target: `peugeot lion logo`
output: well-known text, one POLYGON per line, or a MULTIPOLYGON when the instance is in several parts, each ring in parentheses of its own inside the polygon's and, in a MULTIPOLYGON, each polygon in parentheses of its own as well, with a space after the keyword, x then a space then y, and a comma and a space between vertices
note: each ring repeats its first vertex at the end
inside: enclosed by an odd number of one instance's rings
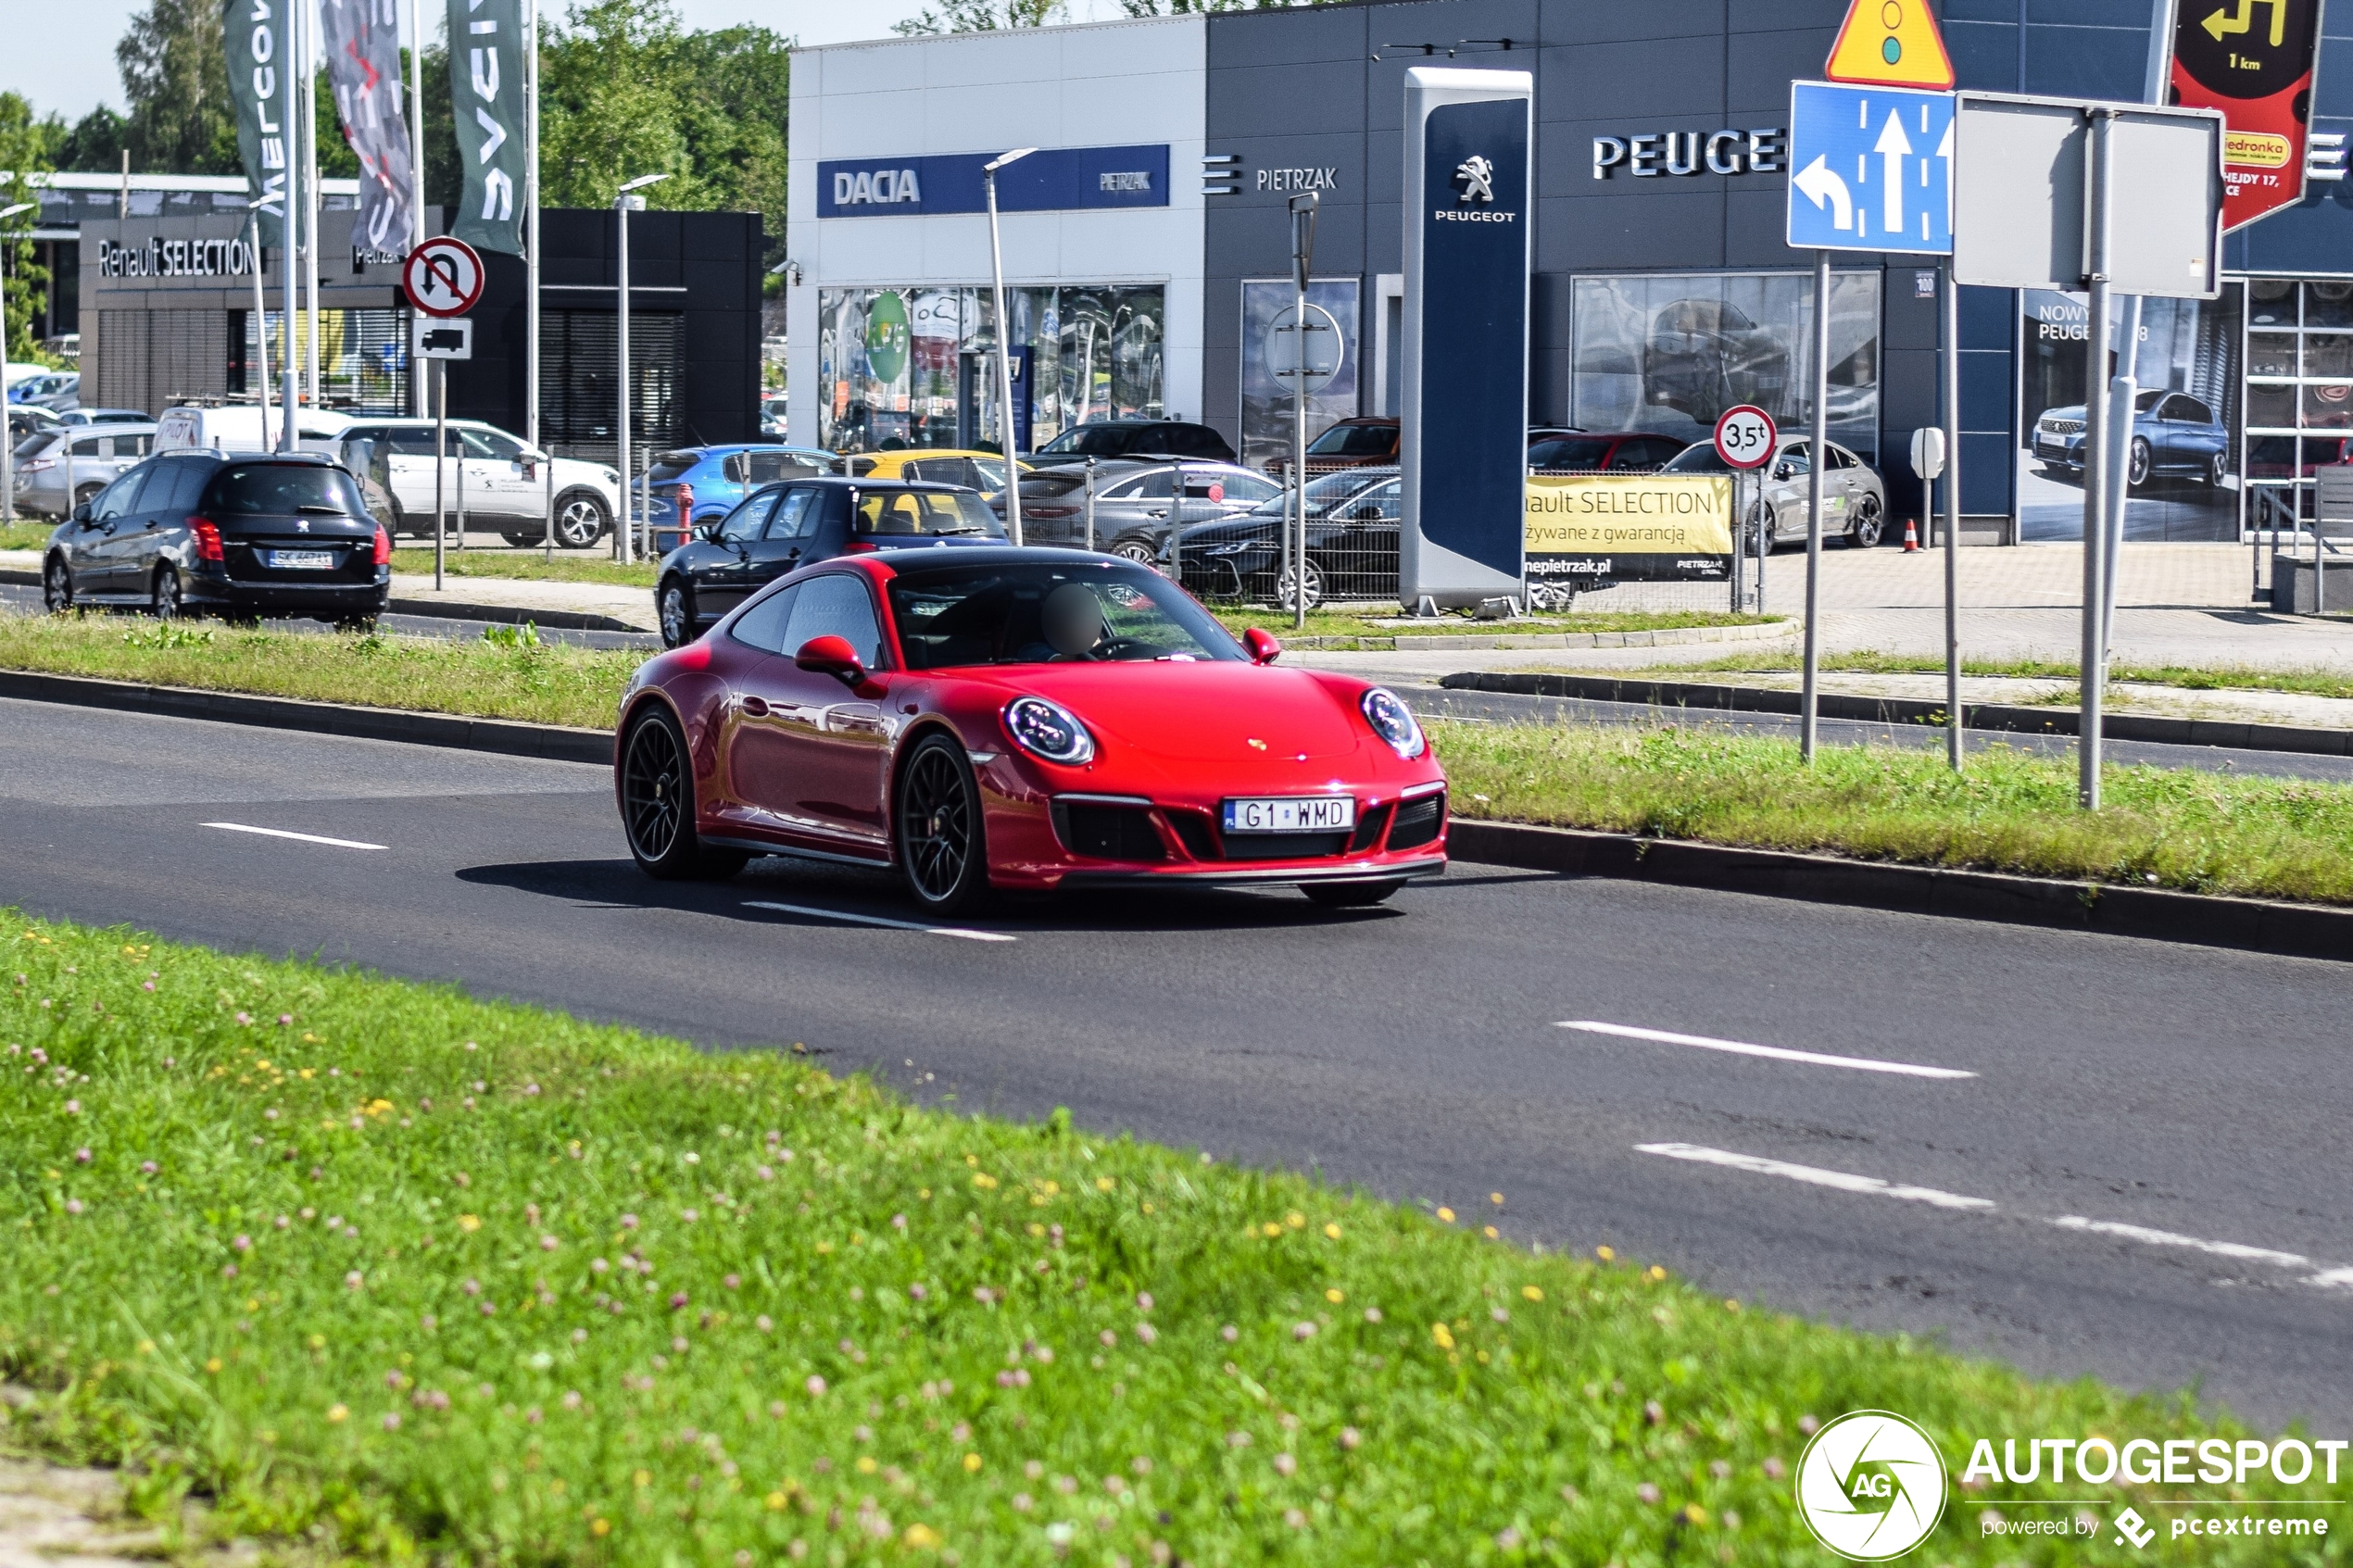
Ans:
POLYGON ((1474 155, 1459 166, 1454 176, 1465 187, 1459 199, 1464 203, 1493 203, 1494 197, 1491 183, 1494 167, 1485 156, 1474 155))

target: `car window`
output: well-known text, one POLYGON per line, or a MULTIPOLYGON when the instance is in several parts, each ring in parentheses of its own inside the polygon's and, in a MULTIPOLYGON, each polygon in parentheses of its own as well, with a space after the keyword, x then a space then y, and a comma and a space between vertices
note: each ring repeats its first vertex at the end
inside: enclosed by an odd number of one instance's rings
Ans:
POLYGON ((90 436, 77 438, 72 445, 71 455, 76 458, 96 458, 111 455, 112 449, 111 438, 90 436))
POLYGON ((1309 444, 1307 450, 1310 456, 1366 457, 1387 456, 1396 448, 1399 432, 1398 427, 1385 424, 1343 424, 1333 425, 1309 444))
POLYGON ((1107 424, 1083 424, 1063 433, 1040 449, 1042 453, 1114 456, 1126 451, 1135 427, 1125 427, 1107 424))
MULTIPOLYGON (((1136 479, 1124 482, 1098 490, 1099 499, 1116 500, 1135 499, 1141 495, 1145 479, 1136 479)), ((1025 483, 1024 494, 1028 494, 1027 485, 1025 483)))
POLYGON ((1139 499, 1172 499, 1175 493, 1176 470, 1162 470, 1147 475, 1126 495, 1139 499))
POLYGON ((432 458, 435 453, 434 433, 430 430, 401 426, 389 433, 390 455, 400 457, 432 458))
POLYGON ((1830 460, 1829 467, 1833 470, 1850 470, 1857 467, 1857 460, 1852 453, 1831 443, 1829 447, 1830 460))
POLYGON ((786 491, 763 536, 773 541, 805 537, 813 533, 820 508, 814 505, 820 492, 805 487, 786 491))
POLYGON ((1684 448, 1667 466, 1667 470, 1672 472, 1723 472, 1731 471, 1716 451, 1712 441, 1694 444, 1684 448))
POLYGON ((694 450, 662 452, 654 460, 648 471, 651 483, 660 483, 673 481, 691 471, 700 461, 701 455, 694 450))
POLYGON ((780 480, 812 476, 821 471, 814 463, 787 453, 767 452, 748 453, 749 482, 754 483, 772 483, 780 480))
POLYGON ((1393 480, 1375 487, 1351 501, 1342 510, 1350 521, 1395 522, 1399 520, 1402 481, 1393 480))
POLYGON ((929 492, 896 491, 865 494, 859 498, 854 532, 874 536, 925 536, 950 534, 989 534, 1002 537, 1002 525, 977 496, 968 492, 946 491, 929 492))
POLYGON ((746 543, 760 538, 763 529, 779 498, 778 492, 757 493, 724 518, 717 533, 718 539, 730 543, 746 543))
POLYGON ((2185 395, 2176 395, 2165 405, 2161 417, 2173 421, 2204 424, 2214 422, 2210 414, 2204 405, 2185 395))
POLYGON ((988 664, 1113 660, 1148 662, 1157 659, 1238 659, 1245 657, 1233 638, 1175 584, 1142 567, 1071 558, 1067 562, 998 561, 976 567, 924 564, 901 570, 887 587, 907 666, 918 670, 988 664), (1064 606, 1080 594, 1093 596, 1092 607, 1077 598, 1078 624, 1092 619, 1100 634, 1092 647, 1074 653, 1053 644, 1047 602, 1059 594, 1064 606))
POLYGON ((468 429, 462 432, 465 457, 504 462, 519 460, 523 449, 520 442, 501 432, 468 429))
POLYGON ((1609 446, 1607 439, 1590 436, 1576 436, 1547 439, 1537 443, 1529 450, 1527 459, 1529 467, 1541 469, 1589 470, 1601 467, 1609 446))
POLYGON ((1228 502, 1255 505, 1282 494, 1282 487, 1258 475, 1241 471, 1227 471, 1218 476, 1225 489, 1225 499, 1228 502))
POLYGON ((194 510, 214 466, 206 460, 164 460, 151 466, 152 476, 146 489, 139 495, 139 511, 165 516, 194 510))
POLYGON ((108 486, 93 501, 92 512, 93 520, 102 521, 124 517, 136 509, 136 499, 140 491, 145 487, 152 470, 143 468, 125 475, 108 486))
POLYGON ((352 477, 337 467, 283 463, 235 463, 222 467, 204 495, 204 511, 234 515, 289 515, 298 511, 333 512, 363 519, 369 516, 352 477))
POLYGON ((1784 468, 1792 474, 1809 472, 1811 465, 1807 444, 1801 442, 1793 444, 1783 449, 1775 465, 1776 472, 1784 468))
POLYGON ((795 653, 813 638, 831 634, 845 638, 866 669, 880 667, 880 631, 874 609, 863 583, 850 574, 837 572, 812 578, 799 585, 800 591, 792 608, 785 634, 785 648, 795 653))
POLYGON ((793 604, 800 590, 800 584, 793 584, 758 601, 730 624, 729 635, 748 645, 773 652, 782 652, 785 647, 786 629, 793 604))

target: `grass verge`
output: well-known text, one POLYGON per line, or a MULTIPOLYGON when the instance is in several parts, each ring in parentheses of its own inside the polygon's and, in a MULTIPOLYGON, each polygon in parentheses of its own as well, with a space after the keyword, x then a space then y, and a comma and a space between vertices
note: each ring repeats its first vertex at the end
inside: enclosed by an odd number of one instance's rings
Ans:
POLYGON ((1966 773, 1953 774, 1939 751, 1892 746, 1822 746, 1809 770, 1793 741, 1706 729, 1430 724, 1450 777, 1453 809, 1465 815, 1906 862, 2158 885, 2194 892, 2342 903, 2353 900, 2353 786, 2237 776, 2209 771, 2110 765, 2105 771, 2100 812, 2076 809, 2076 761, 1975 742, 1966 773))
POLYGON ((45 546, 56 526, 54 521, 20 520, 0 525, 0 550, 39 550, 45 546))
POLYGON ((1629 611, 1570 613, 1516 623, 1485 622, 1459 613, 1405 625, 1390 624, 1397 617, 1318 609, 1309 613, 1303 632, 1294 630, 1290 612, 1270 608, 1212 603, 1206 607, 1225 626, 1238 633, 1250 626, 1263 627, 1281 638, 1403 638, 1431 635, 1512 635, 1648 631, 1779 623, 1786 618, 1707 611, 1629 611))
MULTIPOLYGON (((2110 666, 2110 682, 2172 686, 2194 690, 2257 690, 2353 699, 2353 672, 2320 669, 2271 670, 2246 666, 2118 665, 2110 666)), ((1735 654, 1709 660, 1654 666, 1641 672, 1666 678, 1696 672, 1796 674, 1799 668, 1785 651, 1735 654)), ((1822 654, 1819 666, 1825 671, 1842 673, 1944 673, 1942 659, 1869 652, 1822 654)), ((2074 661, 1963 659, 1964 675, 2077 682, 2080 667, 2074 661)))
MULTIPOLYGON (((482 580, 528 580, 591 583, 651 590, 655 583, 656 563, 641 562, 625 565, 610 559, 561 554, 547 561, 535 550, 487 548, 476 546, 463 551, 445 550, 445 575, 482 580)), ((434 568, 432 549, 405 546, 394 550, 391 565, 396 573, 431 575, 434 568)))
MULTIPOLYGON (((0 1414, 7 1442, 66 1460, 135 1466, 134 1504, 168 1521, 194 1490, 219 1533, 304 1538, 371 1561, 728 1565, 798 1561, 1120 1564, 1815 1562, 1786 1478, 1816 1415, 1891 1407, 1923 1424, 1956 1463, 1983 1434, 2236 1435, 2170 1405, 2082 1384, 2048 1386, 1907 1339, 1870 1336, 1743 1307, 1614 1257, 1543 1256, 1476 1229, 1503 1211, 1475 1194, 1424 1212, 1121 1138, 925 1110, 783 1054, 702 1055, 678 1043, 359 973, 237 957, 0 913, 16 977, 0 993, 0 1213, 12 1261, 0 1274, 0 1370, 37 1397, 0 1414)), ((2050 1499, 2051 1488, 1993 1486, 1955 1506, 1923 1562, 2040 1559, 2034 1546, 1980 1538, 1976 1504, 2050 1499)), ((2271 1545, 2213 1548, 2214 1562, 2284 1562, 2271 1545)))
POLYGON ((63 617, 0 615, 0 667, 350 704, 584 726, 610 726, 626 680, 647 655, 637 652, 521 642, 512 627, 490 628, 496 641, 251 631, 206 622, 165 623, 94 612, 63 617))

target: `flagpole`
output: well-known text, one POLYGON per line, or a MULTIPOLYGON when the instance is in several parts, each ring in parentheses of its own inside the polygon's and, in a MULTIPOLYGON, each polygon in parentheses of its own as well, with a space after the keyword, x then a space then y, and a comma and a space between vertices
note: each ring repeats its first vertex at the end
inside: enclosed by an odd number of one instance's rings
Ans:
POLYGON ((283 74, 282 121, 285 193, 282 227, 283 285, 282 317, 283 377, 280 410, 282 420, 276 449, 288 452, 295 449, 300 372, 296 343, 296 323, 298 308, 298 256, 301 204, 297 200, 301 163, 292 136, 300 108, 298 49, 295 9, 290 7, 281 14, 280 57, 283 74))
MULTIPOLYGON (((422 132, 422 69, 423 42, 420 0, 408 0, 411 44, 409 52, 409 130, 411 144, 412 182, 409 248, 422 244, 427 235, 425 210, 425 157, 422 132)), ((422 413, 426 406, 425 371, 424 362, 412 354, 409 362, 410 407, 413 413, 422 413)))
POLYGON ((539 149, 539 15, 537 0, 528 0, 524 34, 525 147, 526 240, 525 445, 534 451, 541 450, 541 349, 540 345, 541 309, 540 288, 541 264, 539 149))
POLYGON ((295 0, 300 19, 303 102, 303 147, 307 246, 305 267, 305 290, 308 305, 304 335, 309 402, 313 409, 323 408, 321 355, 320 267, 321 206, 318 170, 316 127, 316 94, 318 62, 314 59, 314 44, 318 26, 312 0, 295 0))

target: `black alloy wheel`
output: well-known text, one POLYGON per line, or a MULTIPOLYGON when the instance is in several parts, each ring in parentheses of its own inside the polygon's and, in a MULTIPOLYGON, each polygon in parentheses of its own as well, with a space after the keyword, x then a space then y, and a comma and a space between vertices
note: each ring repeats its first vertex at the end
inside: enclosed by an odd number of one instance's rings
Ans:
POLYGON ((624 830, 635 859, 647 874, 661 880, 680 880, 700 876, 726 877, 740 870, 749 857, 742 852, 705 847, 700 844, 694 822, 695 804, 691 770, 682 731, 669 710, 657 705, 648 709, 631 729, 623 759, 621 791, 624 830))
POLYGON ((2209 486, 2218 489, 2223 487, 2227 481, 2229 470, 2228 451, 2218 450, 2209 456, 2205 476, 2209 486))
POLYGON ((1856 501, 1848 530, 1848 542, 1851 547, 1863 548, 1877 547, 1882 537, 1885 524, 1881 502, 1877 495, 1867 493, 1856 501))
POLYGON ((182 614, 182 590, 179 573, 173 566, 165 563, 157 568, 151 588, 150 610, 157 621, 177 621, 182 614))
POLYGON ((1301 889, 1310 901, 1325 908, 1347 909, 1371 907, 1385 901, 1404 885, 1403 879, 1378 880, 1306 884, 1301 889))
POLYGON ((2152 463, 2152 451, 2145 438, 2135 437, 2132 442, 2128 459, 2127 486, 2136 488, 2144 485, 2150 477, 2152 463))
POLYGON ((55 614, 69 613, 74 607, 74 589, 69 569, 62 557, 52 555, 44 565, 44 602, 45 610, 55 614))
POLYGON ((1752 555, 1759 553, 1758 535, 1762 534, 1761 553, 1769 556, 1779 548, 1777 516, 1770 505, 1760 504, 1753 509, 1743 539, 1743 551, 1752 555))
POLYGON ((696 616, 692 587, 679 579, 672 578, 664 583, 658 596, 658 619, 661 636, 665 647, 675 648, 694 640, 696 633, 696 616))
POLYGON ((558 545, 566 548, 585 548, 595 545, 605 533, 610 524, 610 513, 601 499, 588 492, 574 492, 560 497, 555 529, 558 545))
POLYGON ((932 734, 917 743, 902 770, 897 793, 897 852, 911 892, 928 911, 944 914, 958 912, 977 903, 987 889, 987 866, 977 787, 962 747, 942 734, 932 734))

